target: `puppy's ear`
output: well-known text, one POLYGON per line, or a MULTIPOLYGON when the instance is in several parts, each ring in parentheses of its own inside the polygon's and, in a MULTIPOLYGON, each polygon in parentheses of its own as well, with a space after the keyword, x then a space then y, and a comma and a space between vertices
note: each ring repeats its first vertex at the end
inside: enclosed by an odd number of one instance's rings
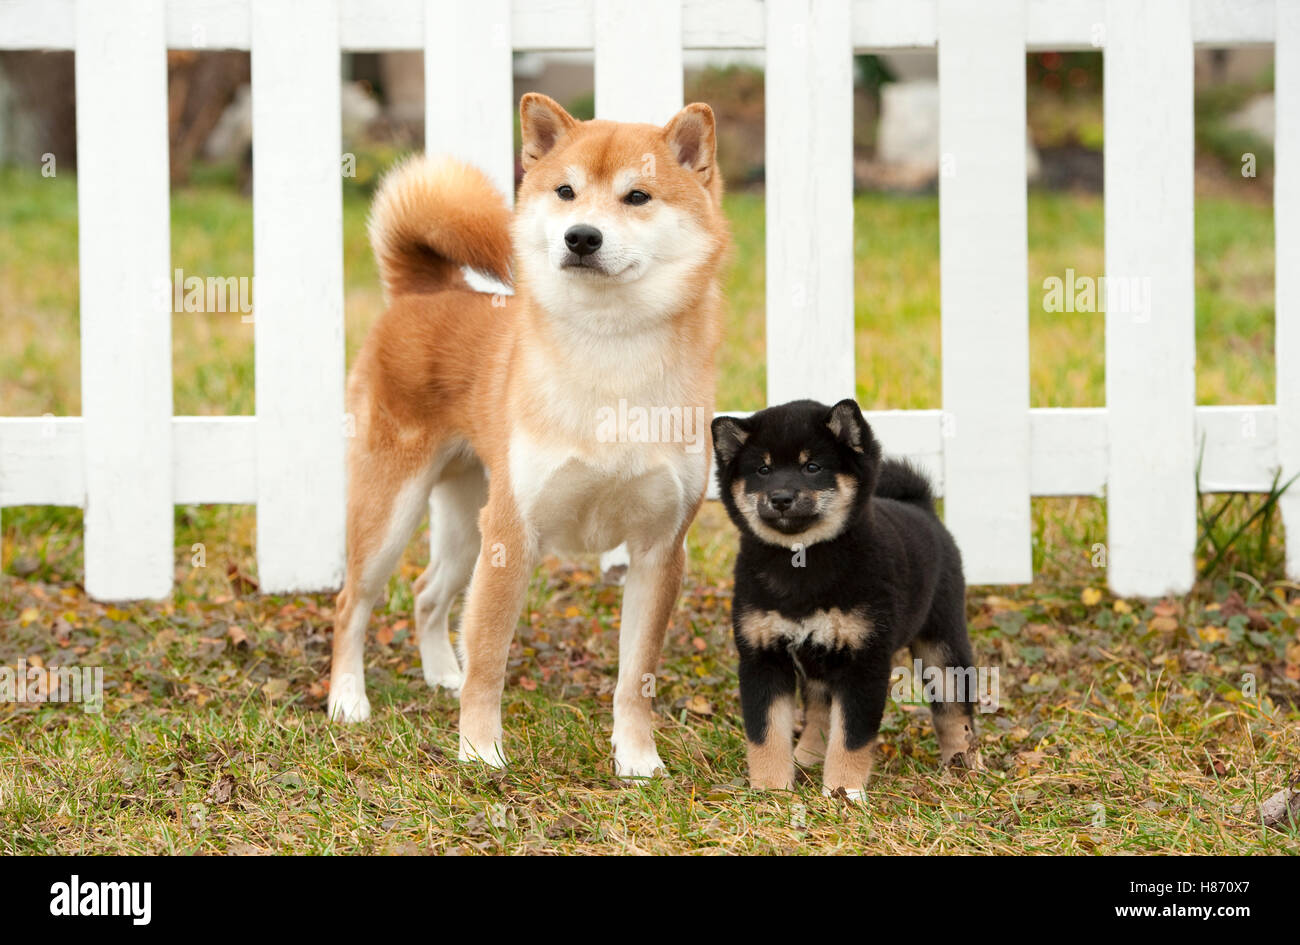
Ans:
POLYGON ((521 161, 525 171, 529 170, 532 166, 554 148, 557 143, 579 123, 556 102, 547 96, 537 93, 527 93, 522 97, 520 105, 521 135, 521 161))
POLYGON ((719 467, 726 467, 737 455, 752 432, 742 420, 733 417, 716 416, 711 426, 714 447, 719 467))
POLYGON ((716 133, 714 113, 707 104, 696 103, 686 106, 664 126, 664 133, 670 148, 682 166, 696 173, 701 184, 707 188, 714 174, 716 155, 716 133))
POLYGON ((872 440, 872 434, 855 400, 846 398, 830 409, 825 422, 835 438, 859 453, 865 453, 872 440))

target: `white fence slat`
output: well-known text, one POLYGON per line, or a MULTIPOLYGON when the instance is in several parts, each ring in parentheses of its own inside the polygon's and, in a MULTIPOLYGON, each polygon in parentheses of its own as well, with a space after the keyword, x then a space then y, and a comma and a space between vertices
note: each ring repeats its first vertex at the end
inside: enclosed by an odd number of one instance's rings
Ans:
MULTIPOLYGON (((1274 202, 1276 271, 1275 280, 1276 370, 1278 417, 1278 455, 1285 479, 1300 473, 1300 268, 1296 267, 1300 257, 1300 5, 1290 0, 1278 0, 1275 57, 1275 109, 1276 121, 1274 202)), ((1286 533, 1286 572, 1292 580, 1300 579, 1300 482, 1295 483, 1280 502, 1286 533)))
POLYGON ((171 591, 174 570, 171 446, 172 387, 171 313, 158 303, 158 286, 169 284, 170 260, 166 57, 162 0, 132 0, 122 4, 79 3, 76 12, 76 61, 81 362, 84 467, 87 496, 85 523, 85 587, 91 597, 108 600, 163 597, 171 591))
POLYGON ((766 96, 766 325, 768 402, 772 404, 809 397, 829 403, 854 395, 852 136, 852 57, 848 0, 769 0, 767 5, 766 96))
POLYGON ((1023 0, 992 0, 975 6, 961 0, 939 0, 940 153, 940 242, 942 369, 944 411, 945 519, 962 551, 967 578, 972 583, 1019 583, 1032 579, 1028 391, 1028 353, 1026 119, 1023 0))
POLYGON ((594 83, 596 118, 663 125, 683 107, 682 12, 680 0, 658 0, 652 16, 644 16, 645 6, 641 0, 602 0, 595 7, 595 46, 594 83))
POLYGON ((511 13, 509 0, 477 0, 472 4, 425 0, 425 79, 426 151, 430 154, 450 154, 470 162, 486 172, 512 205, 514 195, 514 172, 513 117, 516 104, 513 91, 511 13))
POLYGON ((1193 171, 1193 75, 1191 22, 1188 0, 1151 0, 1142 4, 1113 0, 1107 6, 1104 99, 1105 125, 1105 269, 1109 299, 1106 317, 1106 389, 1110 436, 1108 579, 1116 594, 1152 596, 1188 590, 1193 583, 1196 534, 1193 171), (1129 288, 1127 304, 1111 289, 1129 288))
POLYGON ((341 584, 344 557, 345 503, 343 374, 344 370, 340 73, 337 3, 331 0, 305 5, 287 0, 260 0, 252 6, 252 30, 255 378, 256 384, 259 581, 264 592, 330 589, 341 584))

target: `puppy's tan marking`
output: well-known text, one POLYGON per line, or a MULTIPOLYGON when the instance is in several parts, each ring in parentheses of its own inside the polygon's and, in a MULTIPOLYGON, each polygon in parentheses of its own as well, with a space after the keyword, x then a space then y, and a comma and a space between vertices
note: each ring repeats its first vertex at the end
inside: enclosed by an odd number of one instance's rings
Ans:
POLYGON ((794 716, 794 701, 792 696, 782 696, 774 700, 769 708, 764 739, 761 743, 747 742, 751 786, 760 789, 792 789, 794 782, 794 761, 792 747, 794 716))
POLYGON ((747 613, 741 617, 740 633, 754 648, 763 649, 778 646, 800 646, 807 643, 833 650, 860 647, 875 629, 870 619, 864 615, 854 612, 847 613, 836 608, 816 611, 803 620, 792 620, 772 611, 747 613))
POLYGON ((828 743, 830 723, 830 694, 825 684, 817 681, 807 681, 804 686, 804 725, 795 750, 795 760, 799 765, 806 766, 817 764, 824 760, 828 743))
POLYGON ((824 771, 824 793, 830 795, 842 787, 850 800, 863 800, 866 786, 872 771, 875 739, 863 746, 851 750, 845 743, 845 728, 841 705, 833 700, 830 713, 830 731, 824 771))

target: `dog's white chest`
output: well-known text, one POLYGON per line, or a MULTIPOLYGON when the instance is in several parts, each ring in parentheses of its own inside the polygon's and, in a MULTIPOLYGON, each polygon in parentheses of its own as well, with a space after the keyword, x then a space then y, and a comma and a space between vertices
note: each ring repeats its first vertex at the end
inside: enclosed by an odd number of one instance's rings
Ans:
POLYGON ((518 508, 542 549, 569 552, 602 552, 631 540, 648 545, 673 540, 684 518, 704 490, 708 470, 704 453, 688 453, 678 444, 607 443, 585 448, 544 444, 519 433, 510 442, 510 481, 518 508))

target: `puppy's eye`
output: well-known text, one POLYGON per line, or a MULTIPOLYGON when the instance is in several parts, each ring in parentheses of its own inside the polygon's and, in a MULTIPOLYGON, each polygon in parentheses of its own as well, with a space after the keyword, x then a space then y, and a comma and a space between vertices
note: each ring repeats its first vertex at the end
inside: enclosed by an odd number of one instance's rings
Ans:
POLYGON ((573 189, 570 185, 564 184, 555 189, 555 193, 561 200, 570 201, 574 199, 576 195, 573 189))
POLYGON ((814 462, 809 462, 805 464, 804 470, 807 474, 815 474, 823 468, 818 464, 814 462))
POLYGON ((645 205, 651 198, 649 194, 640 190, 633 190, 626 195, 623 199, 625 203, 635 206, 645 205))
POLYGON ((770 474, 771 470, 769 466, 764 465, 759 467, 756 473, 761 476, 766 476, 770 474))

